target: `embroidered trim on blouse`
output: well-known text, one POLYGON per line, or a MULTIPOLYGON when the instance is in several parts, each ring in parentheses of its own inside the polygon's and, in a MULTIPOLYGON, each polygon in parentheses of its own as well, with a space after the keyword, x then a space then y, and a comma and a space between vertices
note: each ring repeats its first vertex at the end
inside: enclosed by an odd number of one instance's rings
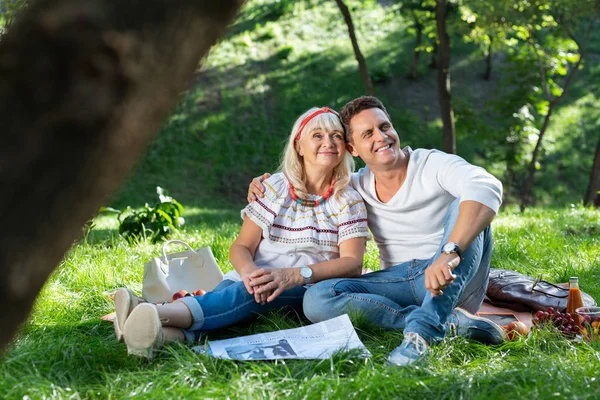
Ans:
POLYGON ((338 230, 326 229, 320 229, 316 227, 312 226, 306 226, 302 227, 294 228, 289 227, 278 224, 272 224, 272 228, 273 227, 293 232, 298 232, 308 230, 313 230, 318 233, 329 233, 337 235, 338 234, 338 230))
POLYGON ((290 201, 287 192, 281 196, 274 188, 281 186, 282 192, 287 186, 285 177, 281 176, 278 181, 264 182, 267 189, 265 198, 255 200, 254 205, 250 204, 243 210, 242 214, 251 218, 256 224, 262 228, 264 238, 275 244, 279 244, 284 246, 311 247, 317 246, 321 251, 328 251, 339 252, 339 243, 355 237, 369 237, 366 215, 366 207, 362 201, 349 198, 344 198, 345 202, 328 203, 329 206, 320 205, 316 208, 303 207, 290 201), (329 215, 328 211, 335 211, 329 215))

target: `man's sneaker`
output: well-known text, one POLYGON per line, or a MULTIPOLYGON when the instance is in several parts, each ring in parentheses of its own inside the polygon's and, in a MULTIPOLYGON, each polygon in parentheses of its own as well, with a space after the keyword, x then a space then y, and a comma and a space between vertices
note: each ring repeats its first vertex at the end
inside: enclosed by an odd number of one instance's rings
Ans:
POLYGON ((502 327, 488 319, 476 316, 460 308, 455 308, 449 317, 446 324, 447 330, 447 336, 459 336, 463 337, 486 344, 500 344, 505 340, 506 334, 502 327))
POLYGON ((423 357, 429 348, 429 345, 423 337, 413 332, 409 332, 404 335, 404 339, 400 346, 393 350, 388 357, 387 364, 397 366, 406 366, 411 364, 423 357))

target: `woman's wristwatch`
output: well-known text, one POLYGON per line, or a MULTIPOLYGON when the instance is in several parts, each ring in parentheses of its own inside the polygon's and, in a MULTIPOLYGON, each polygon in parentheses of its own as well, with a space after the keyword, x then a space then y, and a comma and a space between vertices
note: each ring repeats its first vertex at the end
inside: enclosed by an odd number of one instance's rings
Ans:
POLYGON ((300 269, 300 273, 301 275, 304 279, 304 284, 309 284, 313 273, 312 269, 308 266, 302 266, 300 269))

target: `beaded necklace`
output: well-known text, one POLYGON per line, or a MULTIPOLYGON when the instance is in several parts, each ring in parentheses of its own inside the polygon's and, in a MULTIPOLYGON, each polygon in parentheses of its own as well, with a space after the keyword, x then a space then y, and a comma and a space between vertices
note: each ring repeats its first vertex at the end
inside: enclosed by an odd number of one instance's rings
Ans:
POLYGON ((298 204, 304 205, 310 207, 314 207, 319 205, 323 203, 330 197, 333 192, 335 183, 335 179, 333 179, 327 192, 322 196, 321 196, 316 200, 300 199, 296 194, 293 186, 291 182, 289 184, 290 195, 294 201, 298 204))

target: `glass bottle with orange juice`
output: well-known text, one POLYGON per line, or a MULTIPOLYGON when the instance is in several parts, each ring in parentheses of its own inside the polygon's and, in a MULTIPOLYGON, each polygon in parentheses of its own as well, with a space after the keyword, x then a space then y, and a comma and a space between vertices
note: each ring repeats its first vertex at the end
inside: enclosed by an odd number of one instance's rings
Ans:
POLYGON ((569 283, 569 292, 566 312, 572 316, 578 323, 579 326, 582 323, 579 320, 576 309, 584 306, 581 292, 579 288, 578 277, 571 277, 569 283))

